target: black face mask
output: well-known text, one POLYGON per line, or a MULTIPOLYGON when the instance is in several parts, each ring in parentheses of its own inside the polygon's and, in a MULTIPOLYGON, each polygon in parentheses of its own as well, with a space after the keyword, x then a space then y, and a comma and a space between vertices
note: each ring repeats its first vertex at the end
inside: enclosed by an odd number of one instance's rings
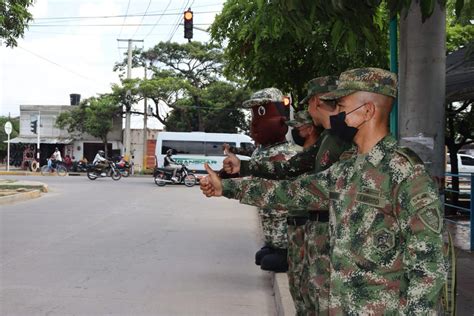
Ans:
POLYGON ((293 128, 291 132, 291 133, 294 143, 300 146, 303 146, 305 141, 305 138, 301 137, 298 130, 299 129, 293 128))
POLYGON ((338 136, 341 139, 346 142, 352 142, 354 138, 357 133, 360 126, 366 122, 364 120, 360 125, 356 127, 348 126, 345 120, 346 116, 352 113, 365 105, 365 103, 360 106, 346 114, 346 112, 341 112, 336 115, 329 116, 330 122, 330 128, 329 132, 334 135, 338 136))

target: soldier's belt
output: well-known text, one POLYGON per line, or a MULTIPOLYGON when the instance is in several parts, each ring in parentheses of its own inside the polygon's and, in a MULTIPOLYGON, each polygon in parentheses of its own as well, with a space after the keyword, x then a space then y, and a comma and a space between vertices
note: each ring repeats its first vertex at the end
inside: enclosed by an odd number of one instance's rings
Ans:
POLYGON ((308 217, 310 221, 327 222, 329 221, 329 211, 327 210, 312 210, 314 211, 309 211, 309 217, 308 217))
POLYGON ((293 226, 300 226, 305 225, 308 219, 308 217, 304 216, 290 216, 288 217, 287 218, 287 224, 293 226))

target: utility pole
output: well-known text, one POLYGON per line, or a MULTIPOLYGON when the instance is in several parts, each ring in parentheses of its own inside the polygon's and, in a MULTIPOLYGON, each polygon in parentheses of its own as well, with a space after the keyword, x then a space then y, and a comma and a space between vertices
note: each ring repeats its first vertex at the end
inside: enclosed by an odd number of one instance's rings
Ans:
MULTIPOLYGON (((144 102, 144 118, 143 137, 143 166, 142 171, 145 171, 147 167, 147 117, 148 107, 147 102, 147 98, 145 95, 144 102)), ((147 69, 145 64, 144 71, 144 80, 147 80, 147 69)))
POLYGON ((445 91, 446 57, 445 38, 446 10, 436 1, 433 14, 422 23, 420 6, 413 3, 406 13, 401 13, 400 24, 400 55, 399 76, 400 80, 399 97, 399 141, 401 145, 409 147, 415 151, 424 162, 429 172, 440 185, 444 178, 445 170, 445 138, 444 134, 445 116, 445 91))
MULTIPOLYGON (((131 102, 129 101, 126 106, 126 119, 125 124, 124 147, 124 154, 126 161, 130 161, 131 157, 130 152, 131 154, 131 139, 130 132, 131 112, 130 114, 131 108, 131 102)), ((137 40, 127 39, 129 40, 121 39, 117 39, 118 42, 124 42, 124 41, 128 42, 128 50, 127 75, 127 79, 131 79, 132 59, 132 42, 143 42, 143 40, 137 40)))

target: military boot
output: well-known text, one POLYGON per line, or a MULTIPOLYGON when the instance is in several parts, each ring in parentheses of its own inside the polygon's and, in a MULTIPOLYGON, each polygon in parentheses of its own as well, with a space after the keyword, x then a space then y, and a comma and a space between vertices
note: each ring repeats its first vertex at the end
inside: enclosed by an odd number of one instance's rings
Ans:
POLYGON ((275 249, 274 252, 263 257, 261 261, 261 268, 262 270, 278 272, 285 272, 288 270, 287 249, 275 249))
POLYGON ((262 260, 265 256, 270 254, 274 252, 275 251, 275 249, 268 245, 264 245, 260 250, 256 252, 255 257, 255 263, 256 265, 260 265, 262 260))

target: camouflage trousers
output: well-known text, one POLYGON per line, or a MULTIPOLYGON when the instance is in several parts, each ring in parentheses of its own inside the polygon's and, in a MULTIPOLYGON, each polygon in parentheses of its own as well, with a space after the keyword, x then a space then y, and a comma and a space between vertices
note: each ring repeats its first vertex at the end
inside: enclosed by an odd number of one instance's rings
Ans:
POLYGON ((288 249, 287 226, 288 228, 287 221, 286 217, 287 215, 287 211, 280 211, 268 209, 259 209, 259 215, 260 215, 263 233, 265 243, 269 245, 274 248, 284 249, 288 249))
POLYGON ((304 267, 304 260, 305 256, 304 252, 305 236, 305 226, 303 225, 298 226, 292 225, 288 225, 288 269, 287 273, 289 282, 289 288, 296 310, 296 315, 301 316, 307 315, 305 303, 303 298, 302 285, 302 274, 304 267))
POLYGON ((329 226, 327 222, 307 221, 305 226, 304 257, 303 269, 301 279, 301 291, 305 305, 306 315, 329 315, 329 301, 330 279, 330 260, 329 226))

